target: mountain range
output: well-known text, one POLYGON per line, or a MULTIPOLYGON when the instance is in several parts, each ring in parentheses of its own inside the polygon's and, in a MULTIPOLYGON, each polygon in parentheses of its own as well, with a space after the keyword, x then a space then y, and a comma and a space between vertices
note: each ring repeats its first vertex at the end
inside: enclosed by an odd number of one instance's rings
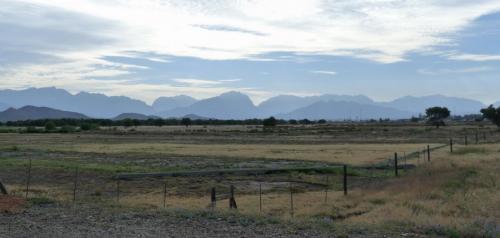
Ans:
POLYGON ((72 94, 62 89, 51 87, 49 88, 31 88, 23 90, 0 90, 0 111, 10 107, 19 108, 29 105, 39 107, 47 107, 59 110, 77 112, 93 118, 107 118, 122 119, 128 117, 133 119, 144 118, 151 118, 155 116, 166 117, 183 117, 187 115, 194 117, 224 119, 236 119, 263 118, 271 116, 287 119, 320 119, 339 120, 350 119, 407 118, 424 114, 426 108, 434 106, 447 106, 454 115, 477 114, 481 108, 487 107, 482 103, 475 100, 437 95, 418 97, 407 96, 387 102, 377 102, 363 95, 352 96, 346 95, 328 95, 301 97, 290 95, 282 95, 270 98, 256 106, 247 95, 237 92, 229 92, 207 99, 199 100, 183 95, 172 97, 159 97, 151 106, 142 101, 123 96, 108 96, 101 94, 83 92, 72 94))

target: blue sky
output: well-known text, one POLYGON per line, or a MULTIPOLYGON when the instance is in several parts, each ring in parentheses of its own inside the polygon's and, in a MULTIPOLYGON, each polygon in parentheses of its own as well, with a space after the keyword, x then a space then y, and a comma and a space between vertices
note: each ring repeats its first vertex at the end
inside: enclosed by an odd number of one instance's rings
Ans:
POLYGON ((89 0, 0 0, 0 88, 16 89, 53 86, 66 89, 74 93, 81 91, 97 92, 109 95, 124 95, 151 102, 157 97, 185 94, 204 99, 233 89, 247 94, 257 103, 277 94, 313 95, 329 93, 354 95, 361 94, 383 101, 406 95, 421 96, 435 94, 472 98, 488 103, 500 101, 500 0, 421 0, 417 1, 375 0, 174 0, 111 0, 107 1, 89 0))

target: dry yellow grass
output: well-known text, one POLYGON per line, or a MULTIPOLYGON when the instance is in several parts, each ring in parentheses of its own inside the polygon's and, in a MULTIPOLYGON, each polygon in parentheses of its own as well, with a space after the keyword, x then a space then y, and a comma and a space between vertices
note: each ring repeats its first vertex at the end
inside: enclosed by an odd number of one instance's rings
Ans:
MULTIPOLYGON (((500 224, 500 194, 498 184, 500 180, 500 145, 477 145, 479 146, 456 147, 456 153, 451 154, 445 149, 433 152, 432 163, 422 163, 418 169, 410 172, 399 178, 390 179, 384 182, 353 189, 346 197, 340 192, 328 192, 328 203, 324 203, 324 191, 294 193, 294 211, 295 217, 303 218, 314 217, 330 217, 347 226, 366 225, 380 227, 392 224, 403 226, 407 229, 428 229, 434 232, 451 236, 458 234, 465 236, 490 236, 500 224)), ((263 195, 263 209, 262 214, 290 218, 290 193, 273 193, 263 195)), ((172 208, 203 209, 209 205, 209 198, 208 194, 204 197, 184 197, 168 196, 167 201, 168 207, 172 208)), ((259 195, 240 195, 236 194, 239 213, 255 215, 259 213, 259 195)), ((131 205, 161 206, 162 197, 160 192, 153 194, 133 195, 123 199, 124 204, 131 205)), ((217 210, 228 210, 228 199, 217 202, 217 210)))
MULTIPOLYGON (((154 154, 159 154, 179 156, 197 156, 220 157, 251 159, 279 159, 328 162, 333 163, 345 163, 356 165, 374 163, 380 162, 392 157, 394 152, 398 152, 402 154, 424 149, 427 144, 327 144, 315 145, 275 144, 212 144, 208 145, 198 144, 153 143, 135 143, 101 144, 85 143, 85 144, 51 145, 50 150, 73 152, 119 153, 154 154)), ((46 146, 30 145, 25 145, 21 148, 29 148, 44 149, 46 146)), ((437 144, 431 144, 431 146, 437 146, 437 144)))

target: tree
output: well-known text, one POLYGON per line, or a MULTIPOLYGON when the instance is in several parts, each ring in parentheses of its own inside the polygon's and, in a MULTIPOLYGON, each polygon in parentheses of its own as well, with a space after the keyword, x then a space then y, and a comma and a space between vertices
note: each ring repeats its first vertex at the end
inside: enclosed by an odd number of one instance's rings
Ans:
POLYGON ((263 126, 266 127, 272 127, 276 126, 277 122, 277 120, 273 117, 269 117, 271 118, 264 119, 263 122, 263 126))
POLYGON ((450 115, 450 111, 448 108, 444 107, 432 107, 427 109, 426 110, 426 114, 429 122, 433 124, 438 128, 441 126, 444 126, 445 124, 443 120, 449 117, 450 115))
POLYGON ((52 121, 48 121, 45 125, 45 130, 48 131, 52 131, 56 129, 56 126, 54 122, 52 121))
POLYGON ((181 123, 182 125, 186 126, 186 128, 190 126, 192 124, 192 120, 189 118, 182 118, 181 123))
POLYGON ((483 114, 483 118, 490 120, 490 121, 498 127, 500 128, 500 107, 496 108, 492 105, 491 105, 487 108, 481 109, 481 111, 479 111, 483 114))

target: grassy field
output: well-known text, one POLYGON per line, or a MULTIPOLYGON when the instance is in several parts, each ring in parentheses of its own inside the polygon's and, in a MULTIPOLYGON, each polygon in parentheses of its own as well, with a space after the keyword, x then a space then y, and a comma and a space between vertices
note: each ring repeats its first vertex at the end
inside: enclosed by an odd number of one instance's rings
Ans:
POLYGON ((335 126, 280 128, 270 131, 240 126, 216 128, 145 128, 106 130, 89 133, 65 134, 0 134, 0 172, 2 180, 13 194, 25 196, 27 162, 32 158, 30 197, 68 203, 72 202, 75 173, 78 167, 77 202, 114 206, 118 204, 124 208, 163 209, 164 189, 166 184, 166 208, 173 209, 204 210, 210 205, 210 188, 215 187, 217 191, 217 211, 224 212, 228 210, 228 193, 230 184, 235 186, 238 211, 241 215, 274 217, 287 221, 298 221, 322 227, 333 227, 338 231, 348 234, 361 230, 384 231, 404 231, 431 235, 493 237, 499 233, 500 199, 498 185, 500 170, 500 134, 493 128, 483 125, 455 125, 439 129, 414 125, 333 125, 335 126), (120 182, 118 196, 115 174, 126 172, 166 172, 225 169, 316 167, 334 166, 339 164, 349 164, 348 195, 343 195, 341 170, 333 170, 328 173, 300 172, 257 175, 216 175, 191 177, 146 178, 120 182), (401 156, 422 150, 428 145, 435 147, 446 144, 451 136, 457 144, 452 154, 446 146, 432 152, 431 163, 416 153, 410 158, 400 160, 400 164, 412 164, 417 168, 401 170, 399 178, 394 176, 391 160, 396 152, 401 156), (386 169, 369 169, 375 165, 388 165, 386 169), (465 134, 469 137, 469 146, 462 145, 465 134), (262 191, 262 211, 260 205, 259 191, 262 191), (477 131, 479 144, 474 144, 477 131))

